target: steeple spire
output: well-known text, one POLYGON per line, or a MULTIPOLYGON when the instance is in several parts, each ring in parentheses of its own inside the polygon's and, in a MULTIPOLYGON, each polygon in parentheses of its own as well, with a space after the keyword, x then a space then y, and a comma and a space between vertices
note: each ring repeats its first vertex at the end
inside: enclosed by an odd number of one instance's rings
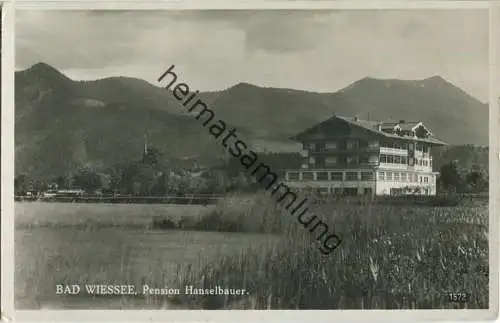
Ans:
POLYGON ((144 149, 142 158, 142 162, 145 163, 146 163, 148 155, 148 149, 147 134, 144 134, 144 149))

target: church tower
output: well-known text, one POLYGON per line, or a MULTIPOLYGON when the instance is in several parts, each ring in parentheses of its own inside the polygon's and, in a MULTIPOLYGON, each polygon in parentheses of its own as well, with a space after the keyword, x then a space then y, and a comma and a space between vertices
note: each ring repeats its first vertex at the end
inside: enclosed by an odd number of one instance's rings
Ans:
POLYGON ((144 143, 143 158, 142 157, 143 162, 147 162, 146 161, 148 154, 148 149, 147 134, 144 134, 144 143))

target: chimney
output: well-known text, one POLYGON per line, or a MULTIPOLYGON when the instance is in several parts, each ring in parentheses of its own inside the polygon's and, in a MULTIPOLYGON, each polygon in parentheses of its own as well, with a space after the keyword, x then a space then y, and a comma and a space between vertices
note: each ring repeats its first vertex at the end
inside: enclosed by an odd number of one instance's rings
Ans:
POLYGON ((355 116, 354 119, 354 121, 359 121, 359 117, 357 116, 355 116))
POLYGON ((401 124, 404 124, 405 122, 405 120, 399 120, 400 125, 401 124))
POLYGON ((382 131, 382 123, 379 122, 377 125, 377 131, 380 131, 378 132, 382 131))

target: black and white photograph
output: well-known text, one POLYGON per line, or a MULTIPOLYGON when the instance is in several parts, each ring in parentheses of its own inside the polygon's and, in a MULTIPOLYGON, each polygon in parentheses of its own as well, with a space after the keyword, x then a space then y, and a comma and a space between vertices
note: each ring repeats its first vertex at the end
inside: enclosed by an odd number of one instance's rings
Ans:
POLYGON ((266 9, 238 10, 92 10, 17 9, 15 15, 15 52, 14 275, 15 310, 390 310, 491 310, 490 275, 489 248, 490 183, 489 98, 489 10, 485 8, 451 9, 266 9))

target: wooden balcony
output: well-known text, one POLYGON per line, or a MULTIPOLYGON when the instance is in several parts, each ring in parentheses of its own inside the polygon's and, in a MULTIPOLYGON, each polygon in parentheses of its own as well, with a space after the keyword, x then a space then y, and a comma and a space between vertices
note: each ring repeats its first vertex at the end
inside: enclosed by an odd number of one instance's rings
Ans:
POLYGON ((322 169, 349 169, 370 168, 374 168, 378 166, 378 161, 374 161, 376 162, 361 163, 357 163, 349 164, 345 163, 329 164, 317 164, 309 165, 309 169, 319 170, 322 169))
POLYGON ((350 154, 371 153, 378 153, 380 148, 378 147, 361 147, 363 148, 357 147, 359 148, 325 148, 310 150, 310 154, 314 155, 329 154, 350 154))

